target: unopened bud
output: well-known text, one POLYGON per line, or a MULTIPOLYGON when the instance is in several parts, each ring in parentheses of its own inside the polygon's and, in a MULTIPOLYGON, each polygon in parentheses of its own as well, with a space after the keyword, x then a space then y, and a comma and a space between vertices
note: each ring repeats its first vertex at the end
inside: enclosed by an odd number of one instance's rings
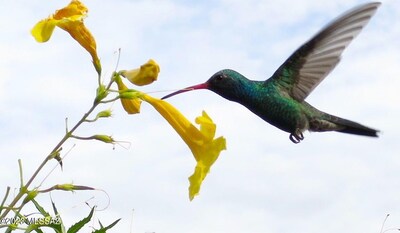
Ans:
POLYGON ((108 109, 109 110, 104 110, 98 113, 96 117, 97 118, 107 118, 112 116, 112 111, 108 109))
POLYGON ((125 99, 121 98, 121 102, 124 109, 128 114, 136 114, 140 112, 141 101, 142 100, 137 98, 135 99, 125 99))
POLYGON ((131 94, 124 94, 129 96, 121 96, 122 93, 134 91, 129 89, 128 89, 124 83, 122 81, 120 75, 117 74, 115 77, 115 82, 117 83, 120 94, 120 97, 121 103, 125 111, 129 114, 136 114, 140 112, 140 109, 141 101, 139 98, 133 99, 131 98, 134 97, 129 95, 131 94))
POLYGON ((69 184, 59 184, 54 186, 54 189, 59 190, 69 191, 82 190, 94 190, 94 188, 86 186, 77 185, 69 184))
POLYGON ((29 202, 35 198, 38 194, 38 190, 34 189, 36 190, 29 191, 27 194, 27 195, 23 201, 24 205, 25 204, 29 202))
POLYGON ((95 101, 98 102, 99 102, 105 98, 107 97, 108 93, 108 91, 107 91, 105 86, 104 85, 100 85, 97 89, 96 97, 95 101))
POLYGON ((97 140, 107 143, 113 143, 111 144, 115 143, 114 139, 110 136, 106 135, 95 135, 90 138, 92 138, 96 140, 97 140))
POLYGON ((135 99, 140 98, 143 94, 140 92, 135 90, 129 89, 123 91, 122 92, 121 90, 119 95, 121 99, 135 99))
POLYGON ((136 85, 141 86, 150 84, 155 81, 157 80, 158 74, 160 71, 159 65, 153 60, 151 58, 150 60, 139 68, 137 69, 127 70, 123 70, 119 72, 122 76, 126 78, 131 82, 136 85))

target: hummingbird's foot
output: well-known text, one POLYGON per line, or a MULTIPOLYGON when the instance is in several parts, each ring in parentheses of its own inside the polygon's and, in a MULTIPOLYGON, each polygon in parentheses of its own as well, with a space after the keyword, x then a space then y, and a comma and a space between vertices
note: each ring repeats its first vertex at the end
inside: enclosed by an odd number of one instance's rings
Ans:
POLYGON ((295 133, 291 133, 289 137, 289 138, 292 142, 296 144, 301 142, 304 138, 304 137, 301 131, 298 130, 297 129, 295 133))

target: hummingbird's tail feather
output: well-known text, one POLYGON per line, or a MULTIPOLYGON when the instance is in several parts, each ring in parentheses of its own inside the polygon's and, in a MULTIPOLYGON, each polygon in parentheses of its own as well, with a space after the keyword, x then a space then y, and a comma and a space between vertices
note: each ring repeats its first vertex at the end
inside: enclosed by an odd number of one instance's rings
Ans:
POLYGON ((351 134, 366 136, 374 137, 378 137, 378 133, 379 131, 349 120, 338 117, 331 115, 327 114, 322 118, 324 119, 317 119, 310 121, 310 130, 313 131, 334 131, 351 134))
POLYGON ((378 134, 377 134, 379 131, 365 126, 355 122, 348 120, 336 117, 336 118, 333 122, 336 124, 343 126, 343 129, 339 130, 336 130, 339 132, 353 134, 367 136, 374 137, 378 137, 378 134))

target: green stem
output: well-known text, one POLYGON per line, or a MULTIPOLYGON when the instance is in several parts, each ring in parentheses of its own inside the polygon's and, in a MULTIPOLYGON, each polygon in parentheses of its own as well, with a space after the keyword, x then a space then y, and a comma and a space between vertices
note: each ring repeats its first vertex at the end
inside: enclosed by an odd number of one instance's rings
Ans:
POLYGON ((71 135, 72 138, 80 140, 91 140, 95 139, 93 136, 85 137, 73 135, 71 135))
POLYGON ((98 117, 97 117, 93 119, 86 119, 85 122, 93 123, 94 122, 98 120, 98 117))
MULTIPOLYGON (((25 185, 15 197, 11 203, 9 204, 9 208, 6 209, 4 213, 0 216, 0 219, 4 219, 8 214, 10 212, 11 208, 15 206, 17 203, 23 196, 23 195, 27 193, 23 190, 27 190, 39 173, 50 159, 51 159, 53 154, 60 149, 62 145, 69 139, 72 134, 85 120, 93 111, 97 106, 98 104, 100 104, 95 102, 88 112, 83 115, 83 116, 73 128, 65 134, 63 138, 60 141, 49 154, 42 162, 39 166, 25 185)), ((22 209, 23 205, 20 208, 22 209)))
MULTIPOLYGON (((94 104, 87 113, 84 114, 84 115, 78 123, 68 132, 67 132, 61 140, 48 155, 45 160, 44 159, 32 176, 28 181, 24 187, 25 188, 21 190, 14 199, 10 204, 11 207, 15 206, 25 193, 23 190, 27 190, 28 188, 37 176, 42 169, 44 167, 51 157, 53 153, 54 153, 67 141, 70 136, 84 121, 95 108, 98 104, 94 104)), ((11 209, 7 209, 0 217, 0 219, 6 217, 10 210, 11 209)), ((23 207, 22 205, 21 208, 23 207)))
MULTIPOLYGON (((9 214, 10 210, 15 209, 14 207, 26 193, 26 192, 39 173, 47 163, 47 162, 53 158, 54 153, 60 150, 61 146, 71 137, 73 133, 88 117, 101 102, 97 101, 94 101, 93 106, 89 109, 72 129, 68 131, 68 128, 67 131, 63 138, 59 142, 53 149, 46 157, 39 166, 25 185, 21 187, 19 192, 14 198, 10 204, 5 209, 4 213, 0 215, 0 219, 3 219, 9 214)), ((113 83, 115 74, 113 74, 112 77, 105 90, 108 91, 113 83)), ((18 212, 22 209, 26 203, 22 203, 20 207, 18 207, 18 212)), ((22 180, 22 166, 20 169, 21 177, 22 180)), ((100 74, 98 80, 100 86, 100 74)), ((5 196, 8 197, 8 191, 5 196)), ((0 206, 3 206, 4 202, 3 204, 0 206)), ((97 100, 97 95, 96 98, 97 100)))
POLYGON ((18 159, 19 170, 20 176, 20 188, 22 188, 24 186, 23 181, 23 174, 22 163, 21 159, 18 159))
POLYGON ((8 197, 10 191, 10 187, 8 186, 6 190, 6 193, 0 205, 0 214, 2 212, 4 204, 6 201, 8 197))
POLYGON ((121 98, 118 96, 117 97, 107 100, 103 100, 99 103, 110 103, 115 101, 121 98))

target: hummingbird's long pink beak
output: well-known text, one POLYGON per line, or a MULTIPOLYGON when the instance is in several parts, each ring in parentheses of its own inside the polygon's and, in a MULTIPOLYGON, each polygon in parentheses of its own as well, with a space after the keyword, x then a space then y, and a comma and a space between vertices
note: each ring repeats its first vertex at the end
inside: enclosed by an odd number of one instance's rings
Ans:
POLYGON ((204 83, 188 87, 177 91, 167 95, 161 98, 161 99, 165 99, 173 96, 178 94, 190 91, 200 89, 207 89, 208 87, 208 83, 206 83, 208 82, 204 83))

